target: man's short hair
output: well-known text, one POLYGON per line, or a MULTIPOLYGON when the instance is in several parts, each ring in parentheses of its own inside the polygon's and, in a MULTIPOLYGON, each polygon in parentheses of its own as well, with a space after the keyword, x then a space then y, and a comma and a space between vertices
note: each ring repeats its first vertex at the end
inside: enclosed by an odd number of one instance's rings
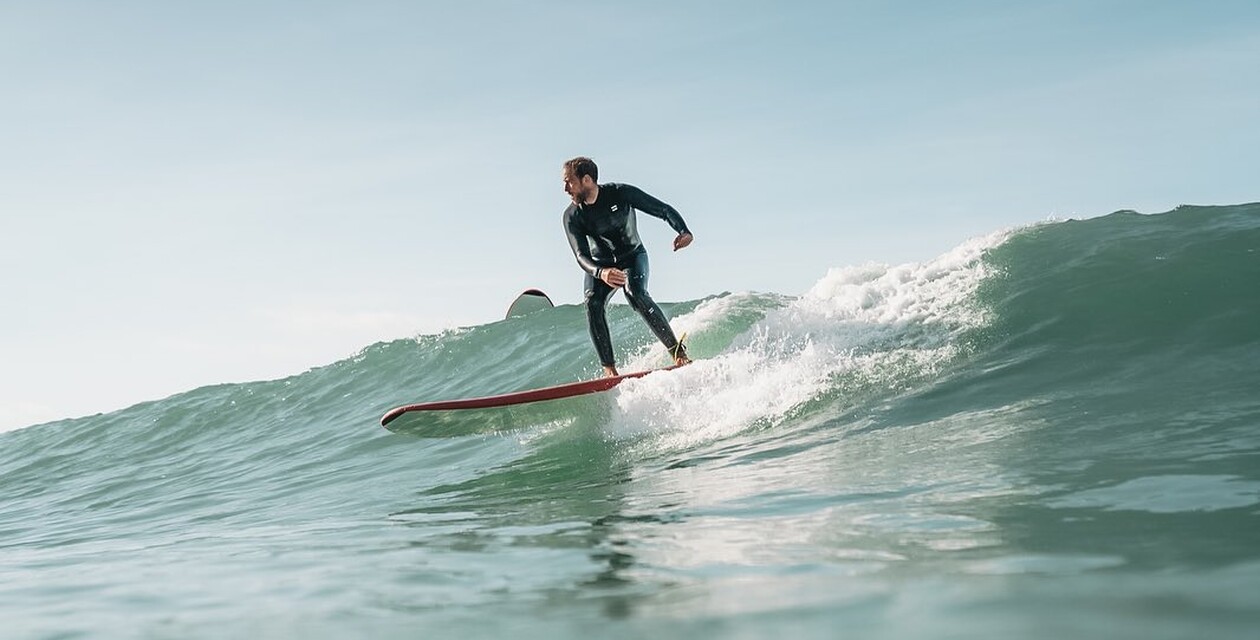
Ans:
POLYGON ((585 176, 589 175, 593 181, 598 181, 598 168, 595 162, 591 158, 583 156, 579 156, 565 162, 564 167, 566 171, 570 173, 580 181, 585 176))

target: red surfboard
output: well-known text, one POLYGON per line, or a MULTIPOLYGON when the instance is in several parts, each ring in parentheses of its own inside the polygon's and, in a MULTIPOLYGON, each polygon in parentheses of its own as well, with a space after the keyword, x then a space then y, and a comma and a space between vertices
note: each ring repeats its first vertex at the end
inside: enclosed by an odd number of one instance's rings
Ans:
POLYGON ((611 389, 627 379, 639 378, 657 371, 671 370, 684 365, 674 365, 663 368, 564 384, 536 389, 482 397, 442 401, 435 401, 401 406, 388 411, 381 419, 382 426, 386 426, 406 413, 428 411, 442 411, 491 408, 560 399, 606 391, 611 389))

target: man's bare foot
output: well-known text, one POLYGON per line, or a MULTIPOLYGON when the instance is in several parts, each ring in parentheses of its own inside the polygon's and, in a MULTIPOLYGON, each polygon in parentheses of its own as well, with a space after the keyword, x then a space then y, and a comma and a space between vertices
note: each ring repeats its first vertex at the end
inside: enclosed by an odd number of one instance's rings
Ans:
POLYGON ((676 344, 673 348, 669 349, 669 353, 674 361, 674 365, 679 367, 692 363, 691 359, 688 357, 686 349, 683 343, 686 339, 688 333, 684 332, 678 339, 676 344))
POLYGON ((615 366, 604 366, 605 377, 617 377, 619 374, 615 366))

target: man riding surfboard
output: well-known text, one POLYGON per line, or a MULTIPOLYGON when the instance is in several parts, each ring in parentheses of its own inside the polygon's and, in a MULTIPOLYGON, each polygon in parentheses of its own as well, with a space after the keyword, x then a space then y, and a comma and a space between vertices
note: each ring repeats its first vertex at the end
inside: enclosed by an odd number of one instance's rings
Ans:
POLYGON ((694 237, 676 209, 631 185, 614 183, 598 184, 598 166, 588 157, 577 157, 565 162, 563 174, 565 191, 573 202, 563 213, 563 224, 572 250, 579 265, 586 273, 584 281, 585 304, 590 334, 606 376, 618 376, 606 315, 606 303, 618 288, 622 288, 631 307, 641 315, 656 336, 669 351, 677 366, 691 362, 684 347, 675 336, 664 313, 647 292, 648 256, 637 231, 636 211, 642 211, 667 222, 678 234, 673 243, 675 251, 690 246, 694 237))

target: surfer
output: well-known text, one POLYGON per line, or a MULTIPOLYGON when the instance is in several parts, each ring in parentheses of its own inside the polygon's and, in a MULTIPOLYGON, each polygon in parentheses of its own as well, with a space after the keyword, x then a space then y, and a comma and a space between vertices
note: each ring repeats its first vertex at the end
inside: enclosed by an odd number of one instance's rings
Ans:
POLYGON ((571 248, 580 266, 585 271, 584 292, 589 331, 606 376, 618 376, 606 315, 606 303, 618 288, 622 288, 631 307, 642 316, 655 335, 669 351, 677 366, 691 362, 684 347, 675 336, 664 313, 647 293, 648 257, 637 231, 636 210, 664 220, 678 233, 673 242, 675 252, 692 244, 693 236, 676 209, 631 185, 614 183, 598 184, 598 168, 594 161, 586 157, 576 157, 564 163, 564 188, 573 203, 564 210, 563 223, 571 248))

